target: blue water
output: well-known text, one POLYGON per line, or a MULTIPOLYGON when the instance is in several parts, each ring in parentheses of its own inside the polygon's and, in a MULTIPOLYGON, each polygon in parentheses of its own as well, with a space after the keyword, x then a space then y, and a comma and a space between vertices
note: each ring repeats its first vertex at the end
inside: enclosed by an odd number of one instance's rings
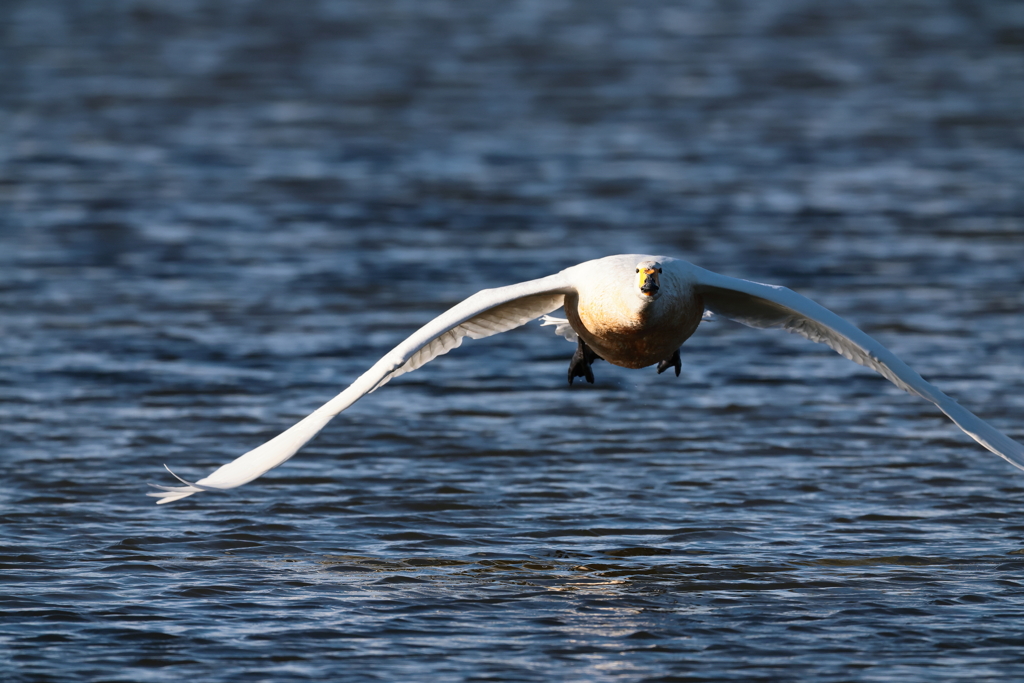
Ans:
POLYGON ((328 400, 415 328, 477 290, 542 276, 583 260, 621 252, 666 253, 733 276, 787 285, 854 321, 945 391, 1014 438, 1024 441, 1024 16, 1020 3, 616 2, 191 2, 14 0, 0 4, 0 657, 4 681, 485 681, 1007 681, 1024 675, 1024 475, 971 441, 931 406, 806 339, 719 322, 704 324, 684 347, 681 378, 595 364, 596 385, 564 382, 573 346, 537 324, 465 345, 357 403, 288 464, 230 495, 205 494, 157 508, 146 483, 174 484, 163 463, 193 479, 263 442, 328 400))

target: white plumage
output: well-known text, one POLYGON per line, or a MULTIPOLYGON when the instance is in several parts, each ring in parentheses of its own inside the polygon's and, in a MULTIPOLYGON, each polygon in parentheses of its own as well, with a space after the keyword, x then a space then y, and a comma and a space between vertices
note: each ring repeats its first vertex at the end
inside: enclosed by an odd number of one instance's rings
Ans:
POLYGON ((651 365, 650 353, 678 347, 710 312, 756 328, 781 328, 829 346, 839 354, 873 370, 907 392, 929 400, 978 443, 1020 469, 1024 469, 1024 447, 971 413, 925 380, 870 336, 830 311, 789 289, 724 276, 666 256, 620 255, 583 263, 551 276, 514 285, 480 291, 423 326, 385 356, 336 397, 281 434, 192 484, 176 476, 184 486, 155 486, 161 491, 150 493, 162 505, 202 491, 231 489, 249 482, 289 459, 336 415, 398 375, 409 372, 460 345, 464 337, 478 339, 516 328, 540 316, 566 338, 599 349, 607 361, 628 367, 651 365), (546 315, 565 305, 568 320, 546 315))

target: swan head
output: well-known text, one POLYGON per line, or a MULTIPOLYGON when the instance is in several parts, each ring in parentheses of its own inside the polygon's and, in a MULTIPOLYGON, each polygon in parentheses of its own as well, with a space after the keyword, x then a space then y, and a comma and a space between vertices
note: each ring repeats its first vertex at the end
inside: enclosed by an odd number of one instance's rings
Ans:
POLYGON ((641 298, 648 299, 653 299, 658 297, 661 288, 660 281, 660 276, 662 272, 662 266, 658 261, 646 260, 637 264, 636 271, 635 290, 641 298))

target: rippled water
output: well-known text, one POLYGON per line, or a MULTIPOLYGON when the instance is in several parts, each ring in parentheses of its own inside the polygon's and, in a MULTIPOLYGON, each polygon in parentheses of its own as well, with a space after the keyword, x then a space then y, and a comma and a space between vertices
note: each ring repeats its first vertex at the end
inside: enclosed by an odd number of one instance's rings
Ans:
POLYGON ((413 329, 478 289, 538 277, 583 260, 619 252, 667 253, 731 275, 787 285, 848 316, 954 397, 1018 440, 1024 439, 1024 58, 1024 14, 1019 3, 613 2, 55 2, 11 0, 0 7, 0 649, 5 680, 205 680, 656 681, 681 680, 1011 680, 1024 670, 1024 475, 974 444, 933 408, 825 349, 793 336, 708 323, 684 346, 682 378, 596 364, 597 385, 564 383, 572 346, 536 324, 463 347, 357 403, 290 463, 230 495, 202 495, 159 509, 145 495, 147 482, 172 483, 161 464, 194 478, 264 441, 326 401, 413 329))

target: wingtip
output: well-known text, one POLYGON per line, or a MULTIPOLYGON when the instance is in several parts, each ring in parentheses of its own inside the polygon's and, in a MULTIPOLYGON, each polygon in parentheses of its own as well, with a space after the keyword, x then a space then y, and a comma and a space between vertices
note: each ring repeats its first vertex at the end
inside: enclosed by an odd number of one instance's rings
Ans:
POLYGON ((174 477, 187 486, 194 487, 193 483, 186 480, 176 474, 170 469, 168 465, 164 464, 164 468, 174 477))
POLYGON ((164 463, 165 469, 176 479, 181 482, 185 486, 167 486, 150 483, 149 486, 161 490, 154 492, 150 492, 146 494, 149 497, 159 498, 155 504, 160 505, 170 503, 208 489, 188 481, 177 475, 164 463))
POLYGON ((189 496, 195 492, 186 492, 176 496, 169 496, 156 501, 156 505, 161 505, 170 503, 175 502, 189 496))
POLYGON ((159 499, 155 504, 160 505, 170 503, 192 495, 202 490, 186 487, 168 487, 151 484, 150 485, 164 490, 157 492, 152 492, 145 494, 149 497, 154 497, 159 499))

